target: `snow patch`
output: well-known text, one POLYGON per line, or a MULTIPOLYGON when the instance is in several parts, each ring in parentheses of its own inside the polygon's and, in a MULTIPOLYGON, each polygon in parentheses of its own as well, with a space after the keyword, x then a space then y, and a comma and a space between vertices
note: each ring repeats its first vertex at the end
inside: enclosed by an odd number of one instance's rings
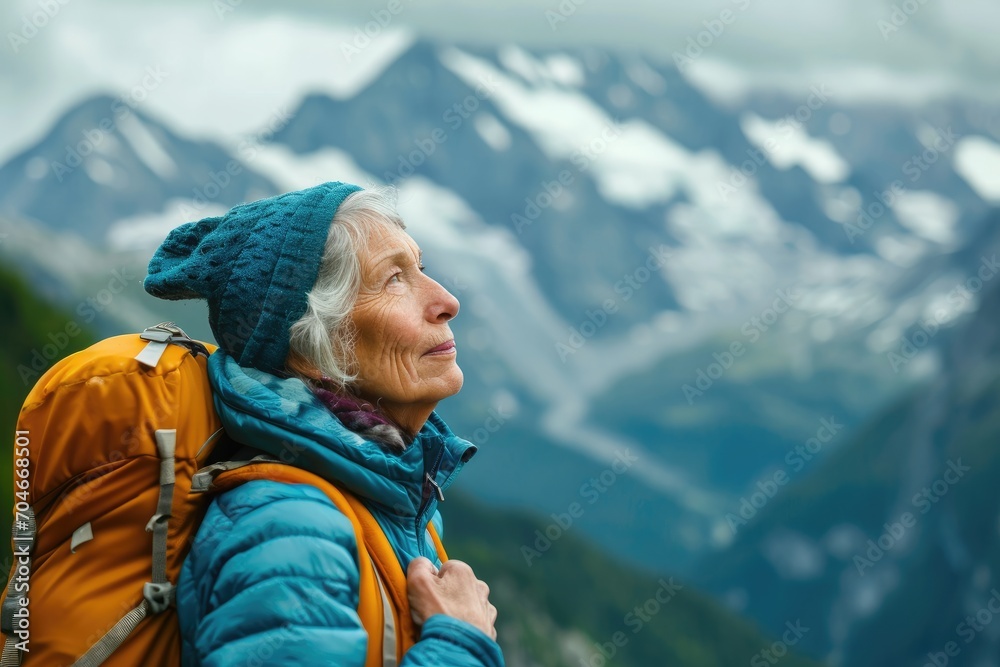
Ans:
POLYGON ((862 204, 862 199, 858 190, 852 187, 838 188, 834 186, 830 188, 826 188, 821 203, 824 212, 831 220, 843 224, 854 221, 862 204))
POLYGON ((993 141, 982 136, 971 136, 960 139, 955 147, 954 162, 954 169, 983 200, 992 203, 1000 203, 1000 145, 993 141))
POLYGON ((953 271, 936 278, 922 289, 896 305, 893 310, 886 315, 866 338, 866 344, 869 350, 878 354, 897 349, 903 336, 914 327, 926 325, 927 320, 939 327, 947 326, 963 314, 975 311, 978 305, 975 296, 961 290, 968 276, 963 276, 953 271), (955 296, 961 297, 956 301, 955 296))
POLYGON ((810 137, 802 125, 790 123, 785 119, 770 121, 749 112, 742 115, 740 125, 746 138, 763 152, 776 168, 786 170, 796 165, 800 166, 811 175, 814 180, 823 183, 833 183, 843 181, 850 173, 850 166, 836 151, 829 141, 810 137))
POLYGON ((493 115, 487 112, 480 112, 474 117, 473 122, 475 129, 482 139, 492 148, 496 151, 505 151, 510 147, 512 139, 510 131, 493 115))
POLYGON ((171 231, 182 224, 226 213, 230 208, 214 202, 195 208, 191 200, 181 199, 170 199, 161 212, 142 214, 118 220, 109 228, 106 238, 108 247, 115 251, 125 251, 132 250, 151 251, 159 246, 171 231))
POLYGON ((464 200, 452 191, 419 177, 404 180, 399 189, 399 211, 411 232, 422 240, 455 253, 466 253, 480 256, 480 261, 491 257, 491 264, 501 267, 506 278, 510 280, 525 279, 530 275, 531 257, 506 228, 486 225, 464 200))
POLYGON ((824 550, 804 535, 787 530, 776 530, 766 538, 761 546, 764 555, 780 577, 787 580, 806 580, 813 579, 822 574, 825 566, 825 559, 824 550))
POLYGON ((116 174, 115 170, 108 162, 101 158, 96 156, 91 156, 84 160, 84 171, 92 181, 100 185, 116 185, 116 174))
POLYGON ((519 76, 527 82, 538 85, 548 83, 566 87, 575 87, 582 86, 585 82, 584 66, 580 61, 566 54, 553 54, 540 59, 517 45, 505 45, 498 50, 498 60, 508 71, 519 76))
POLYGON ((358 166, 350 155, 336 148, 328 147, 305 154, 297 154, 283 144, 261 144, 253 161, 253 168, 276 184, 281 192, 286 192, 303 189, 329 181, 343 181, 357 184, 363 186, 382 182, 358 166))
MULTIPOLYGON (((715 199, 715 192, 702 187, 728 177, 728 172, 715 151, 692 153, 646 122, 637 118, 620 124, 580 91, 560 89, 546 86, 530 87, 495 67, 487 61, 451 47, 441 53, 442 64, 471 85, 488 78, 499 82, 493 94, 494 103, 510 122, 523 128, 532 135, 541 149, 553 160, 570 160, 581 171, 587 171, 596 181, 600 194, 610 202, 633 208, 642 208, 667 201, 682 187, 687 186, 688 191, 701 190, 715 199)), ((509 69, 516 69, 529 78, 529 62, 519 49, 508 47, 502 59, 509 69)))
POLYGON ((510 72, 516 74, 530 83, 540 83, 544 78, 544 65, 523 49, 514 45, 507 45, 500 48, 498 52, 498 61, 510 72))
POLYGON ((145 125, 138 120, 134 114, 130 114, 118 122, 117 126, 121 134, 129 143, 141 161, 162 179, 169 180, 177 174, 177 166, 174 161, 145 125))
POLYGON ((544 62, 547 67, 548 76, 553 81, 565 86, 574 86, 578 87, 584 85, 585 81, 585 70, 583 64, 578 60, 565 54, 554 54, 545 58, 544 62))
POLYGON ((875 248, 879 255, 892 263, 904 268, 913 266, 927 252, 927 244, 911 236, 892 236, 887 234, 878 238, 875 242, 875 248))
POLYGON ((686 81, 710 100, 720 105, 732 108, 737 106, 743 102, 753 87, 744 72, 726 62, 705 57, 701 57, 692 61, 685 69, 683 75, 686 81))
POLYGON ((958 221, 960 212, 957 205, 952 201, 932 191, 926 190, 914 191, 908 190, 902 192, 892 204, 892 208, 899 222, 912 232, 925 239, 949 247, 959 241, 955 226, 958 221))

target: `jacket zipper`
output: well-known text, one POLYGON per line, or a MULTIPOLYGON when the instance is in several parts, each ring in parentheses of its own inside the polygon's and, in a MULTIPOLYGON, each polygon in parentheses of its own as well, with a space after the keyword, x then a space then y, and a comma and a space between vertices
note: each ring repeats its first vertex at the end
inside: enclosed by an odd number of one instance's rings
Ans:
POLYGON ((443 441, 431 467, 425 475, 422 492, 422 502, 415 518, 415 528, 418 551, 421 556, 426 556, 425 543, 421 528, 423 517, 432 501, 432 496, 436 495, 439 501, 444 501, 443 491, 435 480, 443 458, 445 447, 443 441))

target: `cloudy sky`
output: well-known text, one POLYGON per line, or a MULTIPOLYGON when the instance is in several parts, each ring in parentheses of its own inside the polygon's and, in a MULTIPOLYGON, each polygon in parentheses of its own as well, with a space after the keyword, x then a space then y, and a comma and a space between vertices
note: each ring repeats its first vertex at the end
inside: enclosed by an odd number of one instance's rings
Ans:
POLYGON ((287 0, 279 5, 258 0, 145 0, 141 5, 123 0, 12 0, 0 8, 4 39, 0 51, 0 124, 0 161, 38 138, 67 106, 84 95, 102 91, 120 95, 140 88, 144 106, 186 133, 204 136, 251 131, 293 103, 304 89, 317 89, 347 97, 419 36, 462 44, 518 44, 544 48, 592 46, 640 52, 652 59, 670 60, 700 37, 707 45, 688 73, 720 98, 735 100, 750 87, 774 86, 793 90, 820 80, 841 92, 840 100, 878 98, 906 104, 959 94, 1000 100, 1000 43, 994 35, 1000 24, 1000 3, 992 0, 830 0, 821 3, 790 0, 708 0, 697 3, 657 0, 511 0, 486 6, 477 0, 358 0, 337 8, 321 0, 287 0), (374 36, 367 45, 356 40, 365 26, 374 36), (385 27, 370 23, 380 17, 385 27))

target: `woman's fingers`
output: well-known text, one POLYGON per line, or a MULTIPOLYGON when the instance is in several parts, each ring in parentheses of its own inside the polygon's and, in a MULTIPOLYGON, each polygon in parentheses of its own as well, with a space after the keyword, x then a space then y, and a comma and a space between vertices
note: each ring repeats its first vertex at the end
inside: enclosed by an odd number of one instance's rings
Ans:
POLYGON ((417 557, 411 561, 408 567, 407 574, 407 578, 414 576, 420 577, 431 576, 437 577, 439 573, 438 570, 428 558, 424 557, 417 557))
POLYGON ((478 579, 470 566, 462 561, 450 560, 444 563, 438 571, 427 558, 415 558, 408 566, 408 594, 413 620, 420 625, 435 614, 443 614, 469 622, 482 630, 492 638, 496 638, 495 622, 497 617, 497 610, 489 601, 490 588, 486 583, 478 579))

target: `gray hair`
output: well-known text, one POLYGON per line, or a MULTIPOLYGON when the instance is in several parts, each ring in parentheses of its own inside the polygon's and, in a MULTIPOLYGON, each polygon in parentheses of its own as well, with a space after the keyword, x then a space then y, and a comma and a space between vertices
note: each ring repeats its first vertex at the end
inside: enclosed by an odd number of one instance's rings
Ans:
POLYGON ((317 374, 329 378, 338 389, 350 392, 359 371, 353 349, 357 336, 350 317, 362 284, 361 256, 368 252, 368 240, 374 231, 388 227, 406 228, 395 207, 396 191, 393 187, 380 186, 352 193, 340 205, 331 223, 316 282, 307 297, 308 304, 305 314, 290 327, 290 351, 286 365, 290 372, 304 381, 318 379, 317 374))

